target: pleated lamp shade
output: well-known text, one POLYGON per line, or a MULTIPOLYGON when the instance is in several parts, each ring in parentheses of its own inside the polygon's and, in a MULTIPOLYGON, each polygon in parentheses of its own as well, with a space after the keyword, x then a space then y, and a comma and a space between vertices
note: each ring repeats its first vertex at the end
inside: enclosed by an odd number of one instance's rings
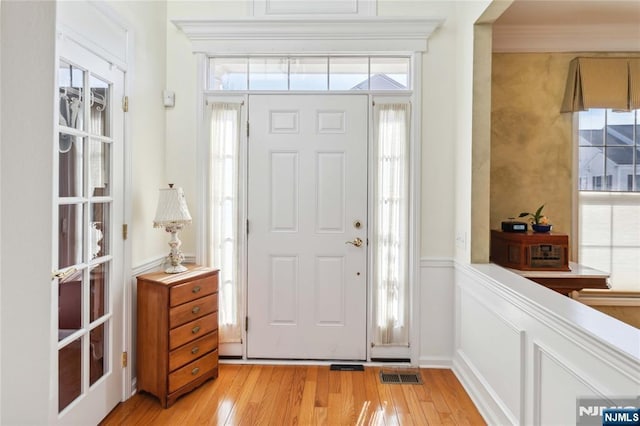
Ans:
POLYGON ((182 225, 191 223, 192 221, 184 195, 182 188, 178 187, 175 189, 171 183, 169 188, 161 188, 159 191, 159 196, 155 218, 153 222, 154 227, 163 227, 182 224, 182 225))

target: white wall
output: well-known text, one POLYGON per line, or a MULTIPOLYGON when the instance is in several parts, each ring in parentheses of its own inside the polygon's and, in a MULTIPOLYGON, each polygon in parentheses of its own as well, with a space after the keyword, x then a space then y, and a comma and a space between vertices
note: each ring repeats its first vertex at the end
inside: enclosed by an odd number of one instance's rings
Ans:
POLYGON ((167 157, 165 131, 166 112, 162 102, 162 95, 166 82, 166 8, 164 2, 152 1, 115 1, 109 1, 110 7, 127 22, 131 34, 129 47, 132 61, 129 65, 128 80, 129 111, 125 119, 129 125, 128 142, 132 161, 131 186, 131 222, 129 226, 129 237, 131 241, 131 265, 135 267, 163 256, 167 254, 169 236, 164 230, 152 228, 158 196, 158 189, 167 185, 166 162, 167 157))
MULTIPOLYGON (((197 131, 196 127, 197 117, 196 101, 197 97, 197 62, 188 39, 170 20, 177 19, 206 19, 230 17, 246 17, 248 13, 248 2, 223 0, 206 2, 196 1, 168 0, 167 5, 166 38, 167 53, 166 72, 167 89, 175 92, 175 107, 167 109, 166 120, 166 176, 169 181, 183 187, 188 205, 195 224, 197 220, 197 184, 196 180, 197 148, 197 131)), ((186 256, 195 255, 196 235, 197 230, 195 226, 188 226, 180 234, 182 249, 186 256)))
POLYGON ((49 358, 53 335, 50 323, 51 302, 52 200, 52 168, 55 130, 54 99, 56 6, 54 2, 1 2, 1 25, 1 84, 2 96, 0 102, 2 114, 0 169, 2 215, 0 225, 2 236, 0 243, 0 279, 2 290, 0 313, 2 345, 0 424, 46 424, 48 420, 51 369, 49 358))

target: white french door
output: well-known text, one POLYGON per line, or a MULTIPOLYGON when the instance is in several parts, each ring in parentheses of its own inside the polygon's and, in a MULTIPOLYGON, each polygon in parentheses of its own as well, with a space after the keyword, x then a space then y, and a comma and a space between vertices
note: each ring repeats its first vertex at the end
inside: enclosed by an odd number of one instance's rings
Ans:
POLYGON ((57 374, 52 379, 52 393, 57 396, 57 403, 52 404, 51 422, 66 424, 96 424, 121 400, 123 383, 121 360, 123 349, 123 238, 119 231, 123 221, 123 147, 124 139, 122 101, 124 90, 124 72, 70 41, 61 40, 59 44, 58 89, 59 97, 58 138, 54 153, 55 174, 54 179, 54 242, 52 283, 56 289, 52 302, 52 318, 58 326, 54 328, 52 359, 57 360, 57 374))
POLYGON ((368 97, 364 95, 288 95, 249 95, 249 116, 251 127, 249 142, 248 207, 249 230, 248 241, 248 310, 247 356, 253 358, 366 360, 367 277, 367 183, 368 97))

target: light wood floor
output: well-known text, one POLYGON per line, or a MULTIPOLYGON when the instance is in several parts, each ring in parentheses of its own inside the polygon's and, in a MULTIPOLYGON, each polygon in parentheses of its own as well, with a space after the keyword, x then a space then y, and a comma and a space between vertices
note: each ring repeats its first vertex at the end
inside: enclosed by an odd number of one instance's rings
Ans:
POLYGON ((450 370, 420 369, 424 385, 398 384, 381 384, 379 378, 380 367, 366 367, 364 372, 330 371, 328 366, 287 366, 222 364, 218 379, 207 382, 199 388, 181 398, 170 409, 163 409, 156 398, 146 393, 137 394, 114 409, 100 425, 266 425, 436 425, 485 425, 484 421, 459 382, 450 370))

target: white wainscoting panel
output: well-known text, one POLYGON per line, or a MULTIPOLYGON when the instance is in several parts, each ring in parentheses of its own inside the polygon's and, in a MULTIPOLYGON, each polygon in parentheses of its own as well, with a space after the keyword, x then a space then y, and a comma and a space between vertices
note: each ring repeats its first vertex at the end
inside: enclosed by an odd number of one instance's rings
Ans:
POLYGON ((533 368, 535 397, 533 402, 534 418, 537 424, 575 424, 575 414, 563 408, 576 404, 576 395, 584 396, 605 397, 606 395, 599 391, 586 381, 565 362, 561 361, 549 352, 534 343, 534 370, 533 368), (563 382, 563 387, 557 386, 557 382, 563 382))
POLYGON ((481 375, 486 378, 486 385, 491 388, 486 390, 498 395, 502 395, 503 408, 510 419, 515 420, 521 411, 523 382, 521 366, 524 362, 524 342, 525 332, 500 315, 501 311, 487 304, 486 300, 475 297, 472 292, 462 292, 460 296, 460 350, 464 352, 467 358, 473 360, 474 366, 481 375), (509 376, 509 380, 503 379, 509 376))
POLYGON ((576 399, 583 397, 626 397, 640 394, 640 330, 632 327, 567 297, 561 295, 496 265, 490 264, 477 265, 455 264, 455 344, 453 362, 454 371, 489 424, 517 424, 552 425, 576 424, 576 399))
POLYGON ((451 368, 453 355, 454 341, 454 318, 453 313, 454 291, 454 264, 452 259, 436 258, 422 258, 420 277, 421 281, 419 306, 417 310, 419 315, 420 347, 418 362, 422 368, 451 368))

